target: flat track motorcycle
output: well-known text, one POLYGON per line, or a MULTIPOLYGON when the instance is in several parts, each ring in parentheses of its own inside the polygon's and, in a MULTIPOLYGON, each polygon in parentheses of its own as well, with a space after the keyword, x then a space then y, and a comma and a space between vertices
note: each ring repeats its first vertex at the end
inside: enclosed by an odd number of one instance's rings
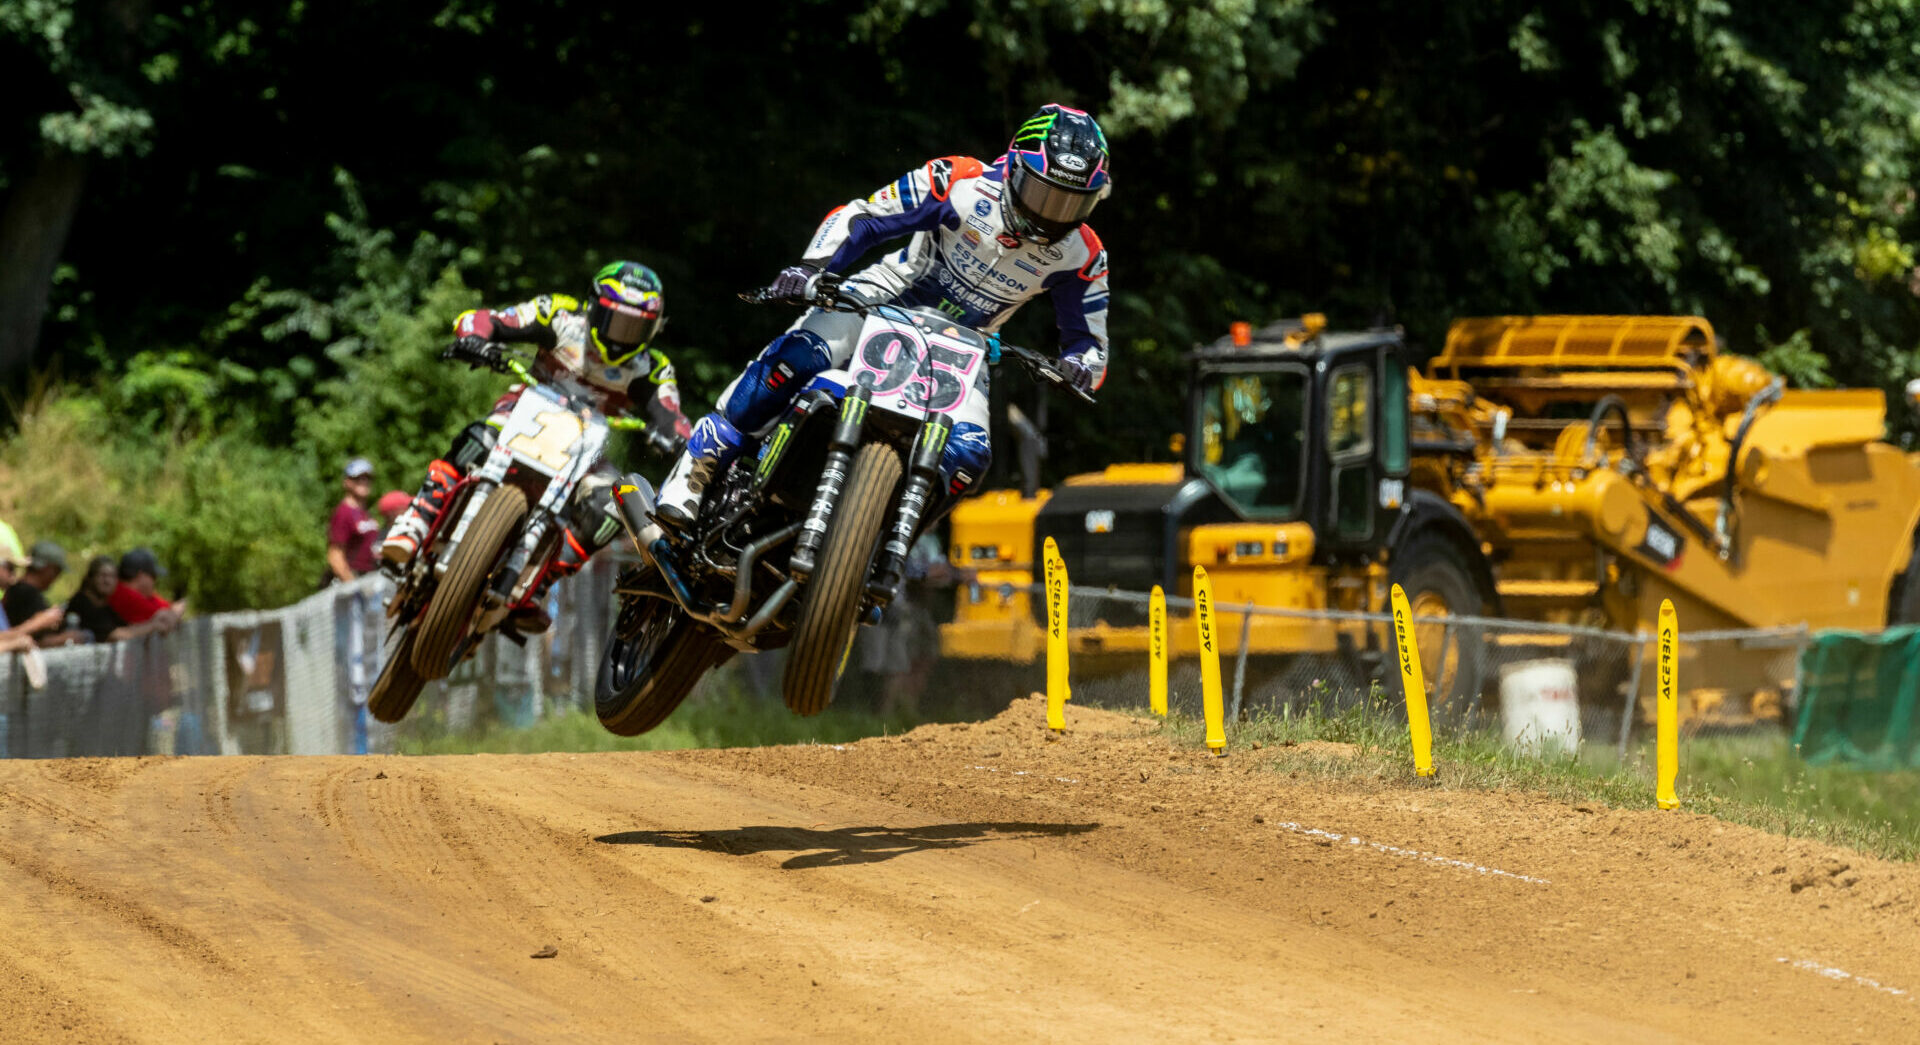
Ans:
POLYGON ((785 412, 750 437, 759 453, 744 452, 705 488, 697 519, 681 534, 652 522, 653 490, 644 480, 629 476, 615 491, 620 517, 646 561, 624 572, 617 585, 619 608, 598 672, 594 700, 600 723, 617 735, 637 735, 656 727, 681 703, 702 674, 736 654, 791 646, 783 681, 783 700, 798 715, 818 714, 830 704, 859 624, 873 624, 902 587, 908 552, 941 496, 939 462, 957 417, 985 416, 990 363, 1009 358, 1035 377, 1092 402, 1051 359, 962 326, 938 311, 868 303, 830 283, 811 301, 774 298, 760 291, 740 295, 751 303, 805 305, 858 314, 863 321, 848 368, 827 370, 808 382, 785 412))
POLYGON ((581 484, 602 457, 611 429, 646 430, 650 447, 667 455, 677 450, 677 441, 634 418, 607 418, 582 394, 558 382, 540 382, 509 346, 500 346, 500 365, 518 376, 525 386, 484 460, 461 478, 446 495, 444 505, 413 557, 401 568, 396 590, 386 607, 391 626, 388 658, 369 695, 369 711, 382 722, 397 722, 407 714, 427 681, 445 677, 457 663, 473 654, 487 634, 498 631, 510 639, 524 642, 510 618, 544 578, 561 548, 565 527, 562 519, 581 484))

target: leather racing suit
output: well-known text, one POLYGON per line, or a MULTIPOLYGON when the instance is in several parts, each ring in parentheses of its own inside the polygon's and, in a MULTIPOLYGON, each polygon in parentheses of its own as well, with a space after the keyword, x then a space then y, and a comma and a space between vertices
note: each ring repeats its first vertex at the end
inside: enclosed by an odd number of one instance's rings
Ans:
MULTIPOLYGON (((1084 224, 1056 243, 1043 244, 1010 235, 1002 210, 1004 156, 990 164, 966 156, 937 158, 871 194, 831 211, 819 226, 802 260, 836 274, 877 246, 909 235, 908 243, 845 280, 845 289, 872 302, 936 309, 981 332, 997 332, 1020 306, 1043 293, 1051 295, 1062 358, 1076 358, 1091 372, 1094 389, 1103 381, 1108 357, 1107 313, 1110 298, 1107 255, 1096 232, 1084 224)), ((663 501, 676 495, 675 477, 686 483, 693 498, 738 453, 746 437, 778 416, 811 378, 825 370, 848 366, 861 325, 858 315, 811 309, 785 333, 772 341, 719 398, 719 408, 696 423, 687 452, 662 490, 663 501)), ((950 504, 982 476, 991 459, 984 395, 973 418, 959 415, 940 462, 950 504)))

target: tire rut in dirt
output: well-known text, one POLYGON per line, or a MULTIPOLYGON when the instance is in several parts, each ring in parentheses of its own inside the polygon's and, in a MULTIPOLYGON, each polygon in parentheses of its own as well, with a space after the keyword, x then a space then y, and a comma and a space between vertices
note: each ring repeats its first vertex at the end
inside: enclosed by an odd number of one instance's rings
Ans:
POLYGON ((654 599, 657 608, 648 610, 655 618, 637 627, 631 640, 615 632, 603 653, 595 684, 595 708, 598 719, 609 732, 622 736, 638 736, 659 726, 683 701, 706 671, 729 658, 734 650, 676 607, 654 599))
POLYGON ((368 709, 375 719, 384 723, 399 723, 414 704, 428 681, 415 670, 412 661, 415 644, 415 630, 407 627, 400 641, 388 657, 368 696, 368 709))
POLYGON ((851 466, 849 478, 831 518, 818 563, 801 610, 783 680, 783 698, 794 713, 805 716, 821 713, 830 703, 850 646, 868 571, 880 539, 882 525, 904 467, 895 449, 884 444, 868 444, 859 450, 851 466))
POLYGON ((413 667, 425 679, 443 678, 450 670, 449 659, 467 630, 476 601, 499 556, 503 544, 518 527, 527 510, 527 495, 517 487, 506 485, 496 488, 484 503, 451 558, 445 574, 416 630, 413 667))

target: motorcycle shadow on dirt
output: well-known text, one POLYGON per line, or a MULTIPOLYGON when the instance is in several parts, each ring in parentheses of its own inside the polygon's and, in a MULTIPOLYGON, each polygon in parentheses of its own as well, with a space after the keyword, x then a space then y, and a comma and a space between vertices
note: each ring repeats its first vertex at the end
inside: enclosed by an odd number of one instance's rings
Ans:
POLYGON ((752 826, 725 830, 629 831, 598 836, 594 841, 611 845, 641 845, 665 848, 688 848, 737 856, 786 851, 799 853, 780 864, 783 870, 795 870, 872 863, 929 850, 956 849, 984 842, 1060 837, 1085 833, 1100 828, 1100 824, 1002 822, 937 824, 908 828, 869 826, 824 830, 776 826, 752 826))

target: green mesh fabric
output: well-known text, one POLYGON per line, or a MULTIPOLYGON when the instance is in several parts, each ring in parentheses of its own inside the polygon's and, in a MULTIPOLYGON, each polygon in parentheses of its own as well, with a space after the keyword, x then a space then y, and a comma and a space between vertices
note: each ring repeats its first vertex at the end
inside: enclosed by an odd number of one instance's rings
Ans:
POLYGON ((1915 705, 1920 702, 1920 626, 1901 626, 1878 633, 1827 631, 1818 633, 1800 657, 1797 687, 1801 705, 1793 739, 1796 751, 1810 764, 1844 764, 1870 769, 1920 768, 1920 739, 1915 730, 1915 705))

